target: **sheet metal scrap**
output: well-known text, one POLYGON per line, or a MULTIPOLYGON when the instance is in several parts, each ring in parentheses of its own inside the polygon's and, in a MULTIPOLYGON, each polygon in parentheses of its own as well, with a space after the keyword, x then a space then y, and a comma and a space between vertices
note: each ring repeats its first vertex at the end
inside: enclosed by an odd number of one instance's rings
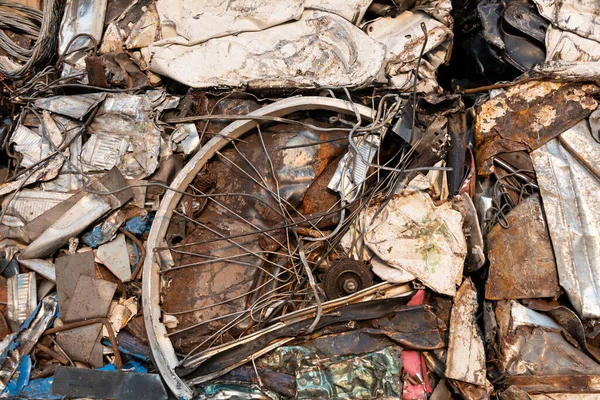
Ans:
POLYGON ((63 367, 57 368, 52 385, 52 394, 57 395, 80 398, 128 400, 134 398, 143 398, 151 400, 167 400, 168 394, 158 374, 116 371, 105 371, 63 367))
POLYGON ((449 339, 445 375, 448 379, 453 379, 479 386, 489 385, 486 378, 486 360, 482 334, 476 322, 478 304, 477 291, 471 279, 466 279, 462 284, 457 293, 452 310, 450 324, 451 328, 449 339))
MULTIPOLYGON (((82 274, 80 275, 67 309, 61 310, 61 320, 65 323, 82 320, 106 317, 117 286, 113 283, 93 278, 82 274)), ((88 363, 95 368, 103 367, 103 354, 100 339, 102 324, 95 324, 76 328, 62 332, 58 332, 56 340, 71 359, 88 363)))
POLYGON ((549 0, 533 0, 537 6, 541 15, 549 20, 556 26, 566 31, 574 32, 580 36, 600 42, 600 28, 597 21, 597 16, 600 12, 600 6, 595 0, 575 0, 567 2, 556 2, 549 0))
POLYGON ((449 203, 437 208, 429 196, 418 191, 395 194, 384 210, 379 214, 379 204, 366 211, 366 219, 372 221, 365 236, 365 245, 391 268, 395 268, 410 273, 434 291, 452 296, 456 293, 456 285, 461 283, 463 265, 467 250, 467 246, 462 229, 462 215, 457 211, 451 209, 449 203))
POLYGON ((542 198, 557 264, 560 283, 567 293, 575 309, 584 318, 600 318, 600 288, 597 286, 600 278, 600 235, 600 222, 596 208, 600 197, 599 175, 596 169, 600 162, 600 147, 591 135, 586 121, 583 121, 564 133, 557 139, 551 141, 532 153, 533 161, 541 191, 542 198))
POLYGON ((498 346, 499 354, 498 363, 502 371, 510 376, 560 376, 597 375, 600 371, 600 365, 583 351, 573 345, 576 341, 565 329, 550 317, 527 308, 514 301, 508 302, 498 302, 496 309, 496 315, 498 322, 498 346))
POLYGON ((539 195, 533 195, 522 201, 508 214, 507 219, 508 228, 498 225, 493 227, 488 236, 488 256, 490 261, 489 274, 486 285, 485 298, 491 300, 537 298, 546 297, 557 297, 560 293, 558 282, 557 267, 549 234, 541 207, 541 201, 539 195))
MULTIPOLYGON (((114 169, 106 173, 101 179, 92 178, 89 190, 103 193, 117 191, 113 194, 101 196, 83 191, 75 203, 66 210, 47 227, 44 232, 34 239, 20 255, 21 259, 29 259, 43 257, 51 254, 56 250, 68 243, 69 239, 80 234, 90 225, 110 211, 121 206, 131 198, 132 194, 118 169, 114 169)), ((45 214, 37 218, 44 218, 45 214)), ((47 212, 51 213, 53 209, 47 212)))
POLYGON ((305 11, 298 21, 276 26, 257 32, 245 32, 235 36, 218 37, 193 46, 152 44, 148 49, 146 62, 153 72, 175 79, 189 86, 200 88, 223 87, 282 88, 291 87, 340 86, 356 87, 371 84, 379 73, 384 59, 384 46, 376 42, 346 20, 336 15, 320 11, 305 11), (344 60, 353 60, 348 65, 344 60))
POLYGON ((492 172, 493 165, 492 157, 500 153, 523 150, 532 151, 559 135, 581 120, 587 117, 599 106, 593 95, 598 89, 596 85, 576 83, 559 83, 544 81, 531 81, 510 87, 477 107, 477 116, 475 124, 475 133, 477 170, 479 175, 487 178, 492 172))

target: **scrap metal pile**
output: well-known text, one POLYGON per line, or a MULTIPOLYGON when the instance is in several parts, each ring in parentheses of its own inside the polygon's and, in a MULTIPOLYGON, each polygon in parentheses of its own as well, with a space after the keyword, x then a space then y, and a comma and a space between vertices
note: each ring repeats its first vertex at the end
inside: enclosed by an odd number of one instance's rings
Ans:
POLYGON ((226 0, 0 0, 0 396, 8 398, 215 399, 419 399, 584 400, 600 398, 600 139, 600 4, 595 0, 226 0))

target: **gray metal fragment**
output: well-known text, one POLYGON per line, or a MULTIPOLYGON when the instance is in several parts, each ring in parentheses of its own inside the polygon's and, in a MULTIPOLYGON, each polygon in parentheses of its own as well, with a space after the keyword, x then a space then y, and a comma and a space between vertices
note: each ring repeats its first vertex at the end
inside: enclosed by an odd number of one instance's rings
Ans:
POLYGON ((127 400, 132 399, 161 400, 168 398, 166 390, 159 375, 157 374, 116 371, 104 371, 74 368, 59 366, 56 370, 52 387, 52 394, 80 398, 127 400))
POLYGON ((67 313, 71 299, 74 294, 80 276, 84 275, 92 278, 95 277, 94 255, 92 250, 87 252, 77 253, 57 258, 55 261, 56 275, 56 282, 59 306, 60 311, 64 315, 67 313))
POLYGON ((101 92, 99 93, 93 93, 69 96, 57 96, 39 99, 34 102, 34 106, 54 113, 81 120, 96 106, 106 98, 106 93, 101 92))

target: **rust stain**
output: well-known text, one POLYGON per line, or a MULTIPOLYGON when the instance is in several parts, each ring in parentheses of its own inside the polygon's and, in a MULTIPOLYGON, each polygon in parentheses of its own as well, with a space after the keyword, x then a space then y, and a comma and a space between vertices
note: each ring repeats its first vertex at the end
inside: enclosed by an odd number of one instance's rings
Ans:
POLYGON ((486 287, 486 299, 491 300, 554 297, 560 293, 560 288, 558 282, 557 268, 547 227, 542 213, 539 195, 535 194, 524 200, 513 209, 507 217, 510 226, 507 230, 498 225, 494 226, 488 236, 488 256, 490 263, 489 275, 486 287))
POLYGON ((326 187, 335 173, 339 160, 338 161, 329 163, 310 186, 306 192, 298 210, 304 214, 317 214, 327 212, 330 208, 334 206, 339 199, 339 195, 326 187))
POLYGON ((478 106, 475 130, 477 170, 481 176, 488 177, 492 172, 492 157, 500 153, 524 150, 533 151, 591 114, 598 106, 597 101, 592 97, 599 87, 593 84, 575 83, 560 83, 541 81, 531 81, 509 88, 504 92, 478 106))

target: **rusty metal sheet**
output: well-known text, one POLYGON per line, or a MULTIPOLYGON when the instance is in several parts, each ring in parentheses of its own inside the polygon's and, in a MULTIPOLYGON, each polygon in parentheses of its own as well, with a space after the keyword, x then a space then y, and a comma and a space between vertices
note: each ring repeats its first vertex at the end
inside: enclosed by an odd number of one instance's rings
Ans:
POLYGON ((597 211, 597 207, 600 202, 600 184, 596 169, 600 162, 600 146, 592 137, 586 121, 583 121, 561 135, 559 139, 553 140, 532 153, 535 170, 540 188, 549 230, 557 263, 559 280, 575 309, 582 318, 600 318, 600 216, 597 211))
POLYGON ((456 294, 454 305, 451 312, 449 341, 445 374, 445 377, 480 386, 485 386, 487 382, 486 375, 486 361, 483 336, 477 322, 478 305, 477 290, 469 277, 462 284, 456 294))
MULTIPOLYGON (((166 272, 163 277, 163 310, 166 315, 171 315, 177 319, 178 325, 169 332, 185 330, 171 337, 176 349, 181 352, 188 352, 197 345, 203 342, 217 331, 233 321, 238 316, 238 312, 246 307, 246 293, 251 289, 257 269, 261 264, 261 260, 254 257, 235 245, 226 241, 214 241, 207 243, 187 246, 183 249, 190 254, 182 256, 176 253, 174 268, 166 272), (213 321, 207 324, 202 321, 213 321)), ((180 244, 204 242, 217 238, 221 235, 230 236, 243 232, 249 233, 248 227, 238 220, 213 215, 214 222, 208 227, 215 232, 199 227, 185 238, 180 244)), ((260 251, 256 235, 251 235, 246 238, 234 239, 235 243, 255 253, 260 251)), ((246 318, 239 326, 238 335, 250 323, 246 318)))
POLYGON ((504 378, 504 382, 508 385, 514 385, 527 392, 538 393, 594 393, 600 393, 600 376, 596 375, 582 375, 562 375, 540 376, 510 376, 504 378))
POLYGON ((561 83, 542 81, 531 81, 510 87, 498 95, 491 98, 478 106, 475 127, 476 155, 478 174, 487 177, 492 173, 492 157, 499 153, 523 150, 532 151, 560 134, 591 114, 599 104, 591 95, 598 90, 597 85, 577 83, 561 83))
POLYGON ((509 213, 507 217, 509 228, 505 229, 499 224, 494 226, 488 236, 488 255, 490 262, 490 267, 486 287, 485 298, 491 300, 553 297, 560 294, 556 264, 548 230, 543 215, 539 195, 536 194, 522 201, 509 213))

